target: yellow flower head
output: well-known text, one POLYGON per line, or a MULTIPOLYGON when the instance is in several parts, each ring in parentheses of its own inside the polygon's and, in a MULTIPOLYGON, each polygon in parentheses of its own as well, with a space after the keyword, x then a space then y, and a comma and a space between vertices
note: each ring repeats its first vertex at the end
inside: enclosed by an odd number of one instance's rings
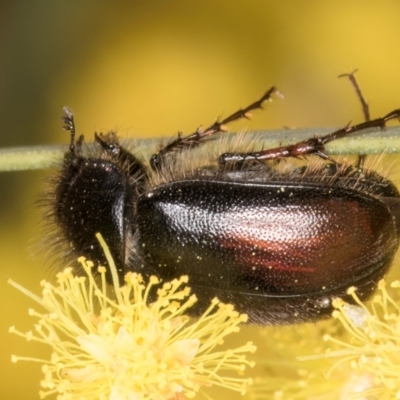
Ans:
POLYGON ((355 304, 348 304, 339 298, 333 301, 334 308, 333 319, 296 327, 283 327, 272 331, 264 330, 264 347, 260 344, 259 353, 268 354, 268 358, 256 360, 257 367, 265 366, 263 373, 255 377, 254 384, 248 391, 246 399, 257 400, 302 400, 306 399, 321 400, 335 399, 342 400, 377 400, 400 399, 400 330, 399 281, 393 282, 390 291, 383 279, 378 284, 377 292, 370 301, 363 303, 357 295, 356 288, 352 287, 347 291, 353 298, 355 304))
POLYGON ((43 291, 41 299, 15 283, 11 283, 43 306, 47 312, 42 314, 30 309, 29 314, 39 319, 35 327, 36 332, 20 333, 13 326, 10 331, 31 340, 35 340, 51 346, 52 354, 49 360, 12 356, 13 361, 24 359, 40 362, 45 376, 41 383, 43 390, 40 394, 42 398, 57 392, 59 400, 75 399, 84 400, 148 400, 181 399, 194 397, 201 387, 216 385, 244 393, 252 380, 237 376, 252 362, 246 360, 244 353, 256 351, 252 343, 234 349, 216 351, 226 335, 239 330, 238 325, 246 320, 246 316, 238 314, 232 306, 223 304, 214 299, 205 313, 195 321, 183 314, 196 302, 196 298, 185 285, 189 278, 184 277, 162 285, 157 291, 158 299, 149 305, 149 293, 160 281, 152 276, 147 286, 140 274, 126 273, 124 285, 120 287, 114 264, 104 242, 102 242, 112 272, 114 284, 111 288, 106 284, 104 267, 97 268, 102 280, 99 285, 93 275, 93 264, 83 258, 78 259, 87 275, 83 277, 75 276, 70 267, 57 275, 57 286, 42 281, 43 291))
MULTIPOLYGON (((333 314, 334 318, 338 319, 350 335, 350 339, 344 340, 331 335, 325 335, 324 340, 335 346, 337 350, 327 350, 324 357, 337 357, 338 361, 333 366, 327 375, 337 368, 348 370, 348 374, 358 378, 354 384, 347 388, 346 398, 361 398, 400 399, 400 308, 397 301, 386 291, 386 282, 382 279, 378 285, 378 292, 366 306, 357 296, 355 288, 351 288, 347 291, 353 298, 357 306, 346 304, 342 299, 337 299, 332 303, 336 309, 333 314)), ((391 284, 392 288, 400 288, 400 283, 396 281, 391 284)))

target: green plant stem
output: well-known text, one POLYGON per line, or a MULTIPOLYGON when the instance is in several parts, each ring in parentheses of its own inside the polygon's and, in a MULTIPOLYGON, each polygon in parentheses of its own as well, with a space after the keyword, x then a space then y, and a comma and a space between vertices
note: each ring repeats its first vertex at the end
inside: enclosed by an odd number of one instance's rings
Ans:
MULTIPOLYGON (((400 126, 387 128, 383 131, 375 130, 353 135, 330 143, 326 147, 326 154, 331 155, 339 155, 352 154, 356 155, 365 154, 400 153, 400 126)), ((8 148, 0 149, 0 171, 10 171, 44 169, 57 165, 61 162, 64 152, 68 150, 68 145, 58 146, 39 146, 8 148)), ((290 129, 264 131, 258 131, 247 133, 253 137, 265 148, 272 148, 288 144, 292 144, 312 137, 326 134, 334 131, 334 128, 304 128, 288 130, 290 129)), ((134 145, 141 148, 141 153, 147 155, 156 147, 153 146, 161 141, 152 139, 133 140, 134 145)))

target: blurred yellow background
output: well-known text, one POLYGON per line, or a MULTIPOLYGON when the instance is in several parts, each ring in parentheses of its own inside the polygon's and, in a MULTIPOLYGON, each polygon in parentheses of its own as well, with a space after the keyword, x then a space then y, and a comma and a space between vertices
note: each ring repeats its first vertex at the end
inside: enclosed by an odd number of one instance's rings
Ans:
MULTIPOLYGON (((380 116, 400 106, 399 1, 346 0, 304 1, 265 0, 237 1, 139 0, 128 2, 86 2, 57 0, 53 2, 9 2, 0 6, 0 147, 68 142, 68 135, 60 129, 61 106, 67 105, 74 110, 78 132, 85 132, 89 139, 93 131, 118 129, 121 136, 144 137, 170 136, 180 130, 188 132, 259 98, 270 86, 275 85, 285 94, 285 100, 271 103, 266 111, 256 113, 252 121, 234 123, 230 130, 312 126, 342 126, 351 120, 362 121, 361 108, 348 81, 336 79, 338 75, 359 68, 357 78, 370 105, 372 116, 380 116)), ((40 356, 42 349, 6 332, 13 324, 23 331, 31 329, 33 321, 26 314, 31 302, 5 282, 9 277, 35 292, 39 292, 39 280, 53 276, 30 247, 39 234, 38 226, 39 218, 35 203, 43 186, 42 180, 49 171, 0 173, 0 244, 2 265, 0 269, 0 399, 37 399, 41 372, 38 364, 26 363, 10 364, 10 354, 40 356)))

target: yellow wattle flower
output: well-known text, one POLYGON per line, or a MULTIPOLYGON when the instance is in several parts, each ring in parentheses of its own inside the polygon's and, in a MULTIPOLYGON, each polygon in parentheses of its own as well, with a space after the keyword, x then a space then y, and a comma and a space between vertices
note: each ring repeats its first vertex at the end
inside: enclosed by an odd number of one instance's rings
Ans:
MULTIPOLYGON (((385 280, 381 280, 378 285, 378 290, 369 303, 365 304, 358 298, 355 288, 351 287, 348 291, 356 302, 357 306, 348 305, 340 299, 336 299, 333 304, 336 309, 333 314, 334 318, 338 319, 350 335, 350 340, 344 341, 329 335, 324 335, 324 340, 337 345, 340 349, 333 351, 327 350, 325 356, 338 358, 337 362, 333 365, 328 375, 334 370, 345 365, 363 380, 364 389, 362 393, 365 398, 394 399, 400 399, 400 308, 397 301, 387 292, 385 280)), ((400 289, 400 281, 395 281, 391 284, 391 288, 400 289)))
POLYGON ((246 360, 245 353, 256 351, 252 342, 233 349, 218 351, 218 347, 230 333, 239 331, 239 324, 246 321, 246 316, 235 311, 231 305, 222 304, 215 298, 205 313, 196 320, 185 316, 185 311, 197 301, 186 285, 188 278, 184 277, 162 285, 157 291, 158 299, 149 304, 149 294, 159 282, 156 277, 151 277, 147 285, 138 273, 126 273, 124 285, 120 287, 114 264, 104 242, 103 246, 113 275, 114 284, 111 288, 105 281, 105 267, 97 268, 102 281, 99 285, 93 274, 93 264, 83 258, 78 259, 87 276, 75 276, 70 267, 57 275, 57 286, 42 281, 43 291, 41 299, 15 283, 10 282, 45 308, 45 314, 30 310, 29 314, 37 318, 36 332, 21 333, 13 327, 9 330, 27 339, 38 341, 51 346, 52 354, 49 360, 13 356, 11 360, 33 360, 43 364, 44 378, 41 382, 41 398, 57 392, 57 400, 148 400, 181 399, 194 397, 202 387, 216 385, 243 393, 252 380, 241 376, 246 366, 253 366, 252 362, 246 360))

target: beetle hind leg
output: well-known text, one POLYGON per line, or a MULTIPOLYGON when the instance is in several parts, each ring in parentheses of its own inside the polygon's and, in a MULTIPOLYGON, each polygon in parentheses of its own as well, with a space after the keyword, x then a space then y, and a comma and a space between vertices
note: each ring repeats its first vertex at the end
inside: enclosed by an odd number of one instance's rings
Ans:
POLYGON ((268 149, 256 152, 240 153, 225 153, 220 156, 218 161, 221 166, 229 163, 245 163, 251 161, 263 162, 291 157, 296 158, 313 154, 318 156, 325 160, 333 161, 325 152, 325 144, 342 138, 354 133, 369 129, 384 129, 387 122, 393 119, 400 119, 400 109, 396 109, 383 117, 368 121, 355 125, 348 125, 345 127, 326 135, 305 140, 292 145, 277 147, 272 149, 268 149))

